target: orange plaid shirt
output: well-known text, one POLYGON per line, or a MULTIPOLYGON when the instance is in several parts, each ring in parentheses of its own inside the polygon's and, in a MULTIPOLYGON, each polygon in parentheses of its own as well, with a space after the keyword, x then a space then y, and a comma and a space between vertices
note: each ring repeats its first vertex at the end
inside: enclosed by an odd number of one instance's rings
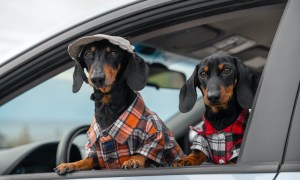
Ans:
POLYGON ((101 169, 119 169, 125 161, 129 159, 131 155, 139 154, 144 156, 162 166, 169 166, 174 162, 179 160, 185 156, 181 149, 177 143, 171 132, 157 115, 146 107, 141 96, 137 92, 137 97, 124 113, 107 129, 103 131, 97 122, 94 115, 92 123, 87 133, 88 141, 86 145, 86 158, 93 157, 97 155, 101 169))

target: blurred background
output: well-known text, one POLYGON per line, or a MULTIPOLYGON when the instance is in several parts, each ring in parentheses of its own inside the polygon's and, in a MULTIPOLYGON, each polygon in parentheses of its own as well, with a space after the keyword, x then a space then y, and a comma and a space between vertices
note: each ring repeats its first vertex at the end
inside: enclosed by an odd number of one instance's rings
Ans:
MULTIPOLYGON (((94 111, 94 103, 88 99, 93 90, 85 84, 77 94, 71 93, 73 68, 72 68, 42 83, 17 97, 0 107, 0 151, 4 149, 15 147, 21 145, 39 141, 60 140, 63 134, 73 128, 83 124, 90 124, 94 111)), ((109 1, 97 0, 15 0, 8 1, 0 1, 0 65, 12 56, 25 49, 52 35, 93 17, 124 5, 136 1, 134 0, 115 0, 109 1)), ((159 90, 155 87, 146 87, 141 93, 148 107, 157 113, 165 121, 178 112, 178 103, 177 98, 179 94, 179 89, 160 88, 159 90)), ((187 59, 175 54, 153 49, 153 53, 144 54, 140 54, 144 59, 150 62, 163 62, 168 64, 169 68, 176 70, 184 71, 189 77, 192 72, 196 62, 188 61, 184 63, 180 60, 187 59)), ((86 141, 85 135, 77 141, 79 145, 84 145, 86 141)), ((84 146, 80 149, 84 150, 84 146)))
POLYGON ((16 52, 23 47, 28 45, 46 35, 76 23, 85 17, 93 17, 93 14, 97 14, 100 12, 105 12, 110 7, 121 6, 134 0, 114 0, 110 1, 102 0, 45 0, 42 1, 38 0, 10 0, 8 1, 0 1, 0 63, 5 60, 3 57, 16 52))
MULTIPOLYGON (((79 23, 83 20, 105 12, 114 8, 117 8, 134 0, 115 0, 111 1, 99 0, 19 0, 10 0, 8 1, 0 1, 0 64, 4 62, 11 56, 23 49, 36 43, 48 36, 79 23)), ((42 112, 35 107, 43 107, 41 102, 46 100, 40 97, 45 97, 45 91, 41 92, 45 87, 54 84, 58 87, 63 88, 68 92, 69 98, 77 98, 71 93, 70 89, 72 82, 72 69, 65 74, 59 75, 53 80, 28 92, 28 93, 5 106, 0 106, 0 148, 6 148, 41 140, 48 139, 59 139, 64 132, 72 127, 82 123, 82 121, 75 122, 71 117, 68 122, 64 124, 62 123, 58 124, 51 120, 42 121, 40 117, 45 116, 49 120, 45 114, 46 108, 42 112), (28 102, 37 102, 36 104, 28 106, 28 102), (31 114, 32 116, 28 119, 24 114, 31 114), (19 116, 18 120, 11 118, 15 115, 19 116), (29 112, 28 109, 34 110, 29 112)), ((90 123, 93 112, 93 104, 91 101, 89 106, 87 107, 89 115, 85 119, 86 123, 90 123)), ((56 94, 57 98, 62 98, 58 95, 62 92, 56 92, 52 91, 52 94, 56 94)), ((69 113, 65 112, 61 114, 74 114, 75 109, 69 113)), ((90 90, 88 89, 85 97, 90 96, 90 90)), ((52 115, 60 116, 56 112, 52 115)), ((82 114, 84 117, 86 114, 82 114)))

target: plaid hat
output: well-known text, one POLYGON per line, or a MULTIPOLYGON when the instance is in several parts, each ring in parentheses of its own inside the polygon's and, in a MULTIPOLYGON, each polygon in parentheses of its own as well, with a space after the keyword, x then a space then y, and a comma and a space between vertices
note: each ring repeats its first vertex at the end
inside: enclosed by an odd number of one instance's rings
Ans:
POLYGON ((78 39, 69 45, 68 48, 69 55, 70 55, 72 59, 77 61, 77 59, 80 55, 81 52, 85 46, 89 44, 94 42, 103 40, 107 40, 111 43, 118 46, 123 49, 133 54, 134 48, 135 47, 131 45, 129 41, 121 37, 117 36, 113 36, 102 34, 97 34, 95 35, 82 37, 78 39))

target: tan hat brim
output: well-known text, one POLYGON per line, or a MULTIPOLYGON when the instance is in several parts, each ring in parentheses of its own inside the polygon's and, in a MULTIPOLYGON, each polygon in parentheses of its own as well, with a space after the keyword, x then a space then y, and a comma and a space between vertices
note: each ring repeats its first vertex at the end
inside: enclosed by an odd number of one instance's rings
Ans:
POLYGON ((68 46, 68 50, 69 54, 73 60, 77 60, 83 48, 87 45, 94 42, 103 40, 107 40, 113 44, 118 46, 123 49, 129 52, 130 53, 134 54, 134 46, 131 45, 129 41, 121 37, 117 36, 113 36, 102 34, 95 34, 97 35, 87 36, 83 37, 78 39, 72 43, 68 46))

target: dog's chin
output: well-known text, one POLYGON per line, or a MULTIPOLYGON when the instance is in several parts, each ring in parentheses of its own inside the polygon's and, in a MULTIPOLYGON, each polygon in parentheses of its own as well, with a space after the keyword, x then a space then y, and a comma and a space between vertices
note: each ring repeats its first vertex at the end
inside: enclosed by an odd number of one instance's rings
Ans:
POLYGON ((94 88, 98 89, 105 88, 109 87, 111 85, 94 85, 94 88))
POLYGON ((227 107, 227 103, 217 103, 213 102, 215 103, 210 102, 206 102, 208 103, 205 103, 207 107, 208 106, 211 110, 212 112, 217 113, 221 110, 223 110, 227 109, 228 105, 227 107))
POLYGON ((101 90, 102 89, 108 88, 112 86, 111 85, 103 84, 105 85, 100 85, 90 84, 93 88, 101 90))
POLYGON ((222 108, 227 106, 227 102, 209 102, 211 101, 205 103, 205 104, 210 107, 213 108, 222 108))

